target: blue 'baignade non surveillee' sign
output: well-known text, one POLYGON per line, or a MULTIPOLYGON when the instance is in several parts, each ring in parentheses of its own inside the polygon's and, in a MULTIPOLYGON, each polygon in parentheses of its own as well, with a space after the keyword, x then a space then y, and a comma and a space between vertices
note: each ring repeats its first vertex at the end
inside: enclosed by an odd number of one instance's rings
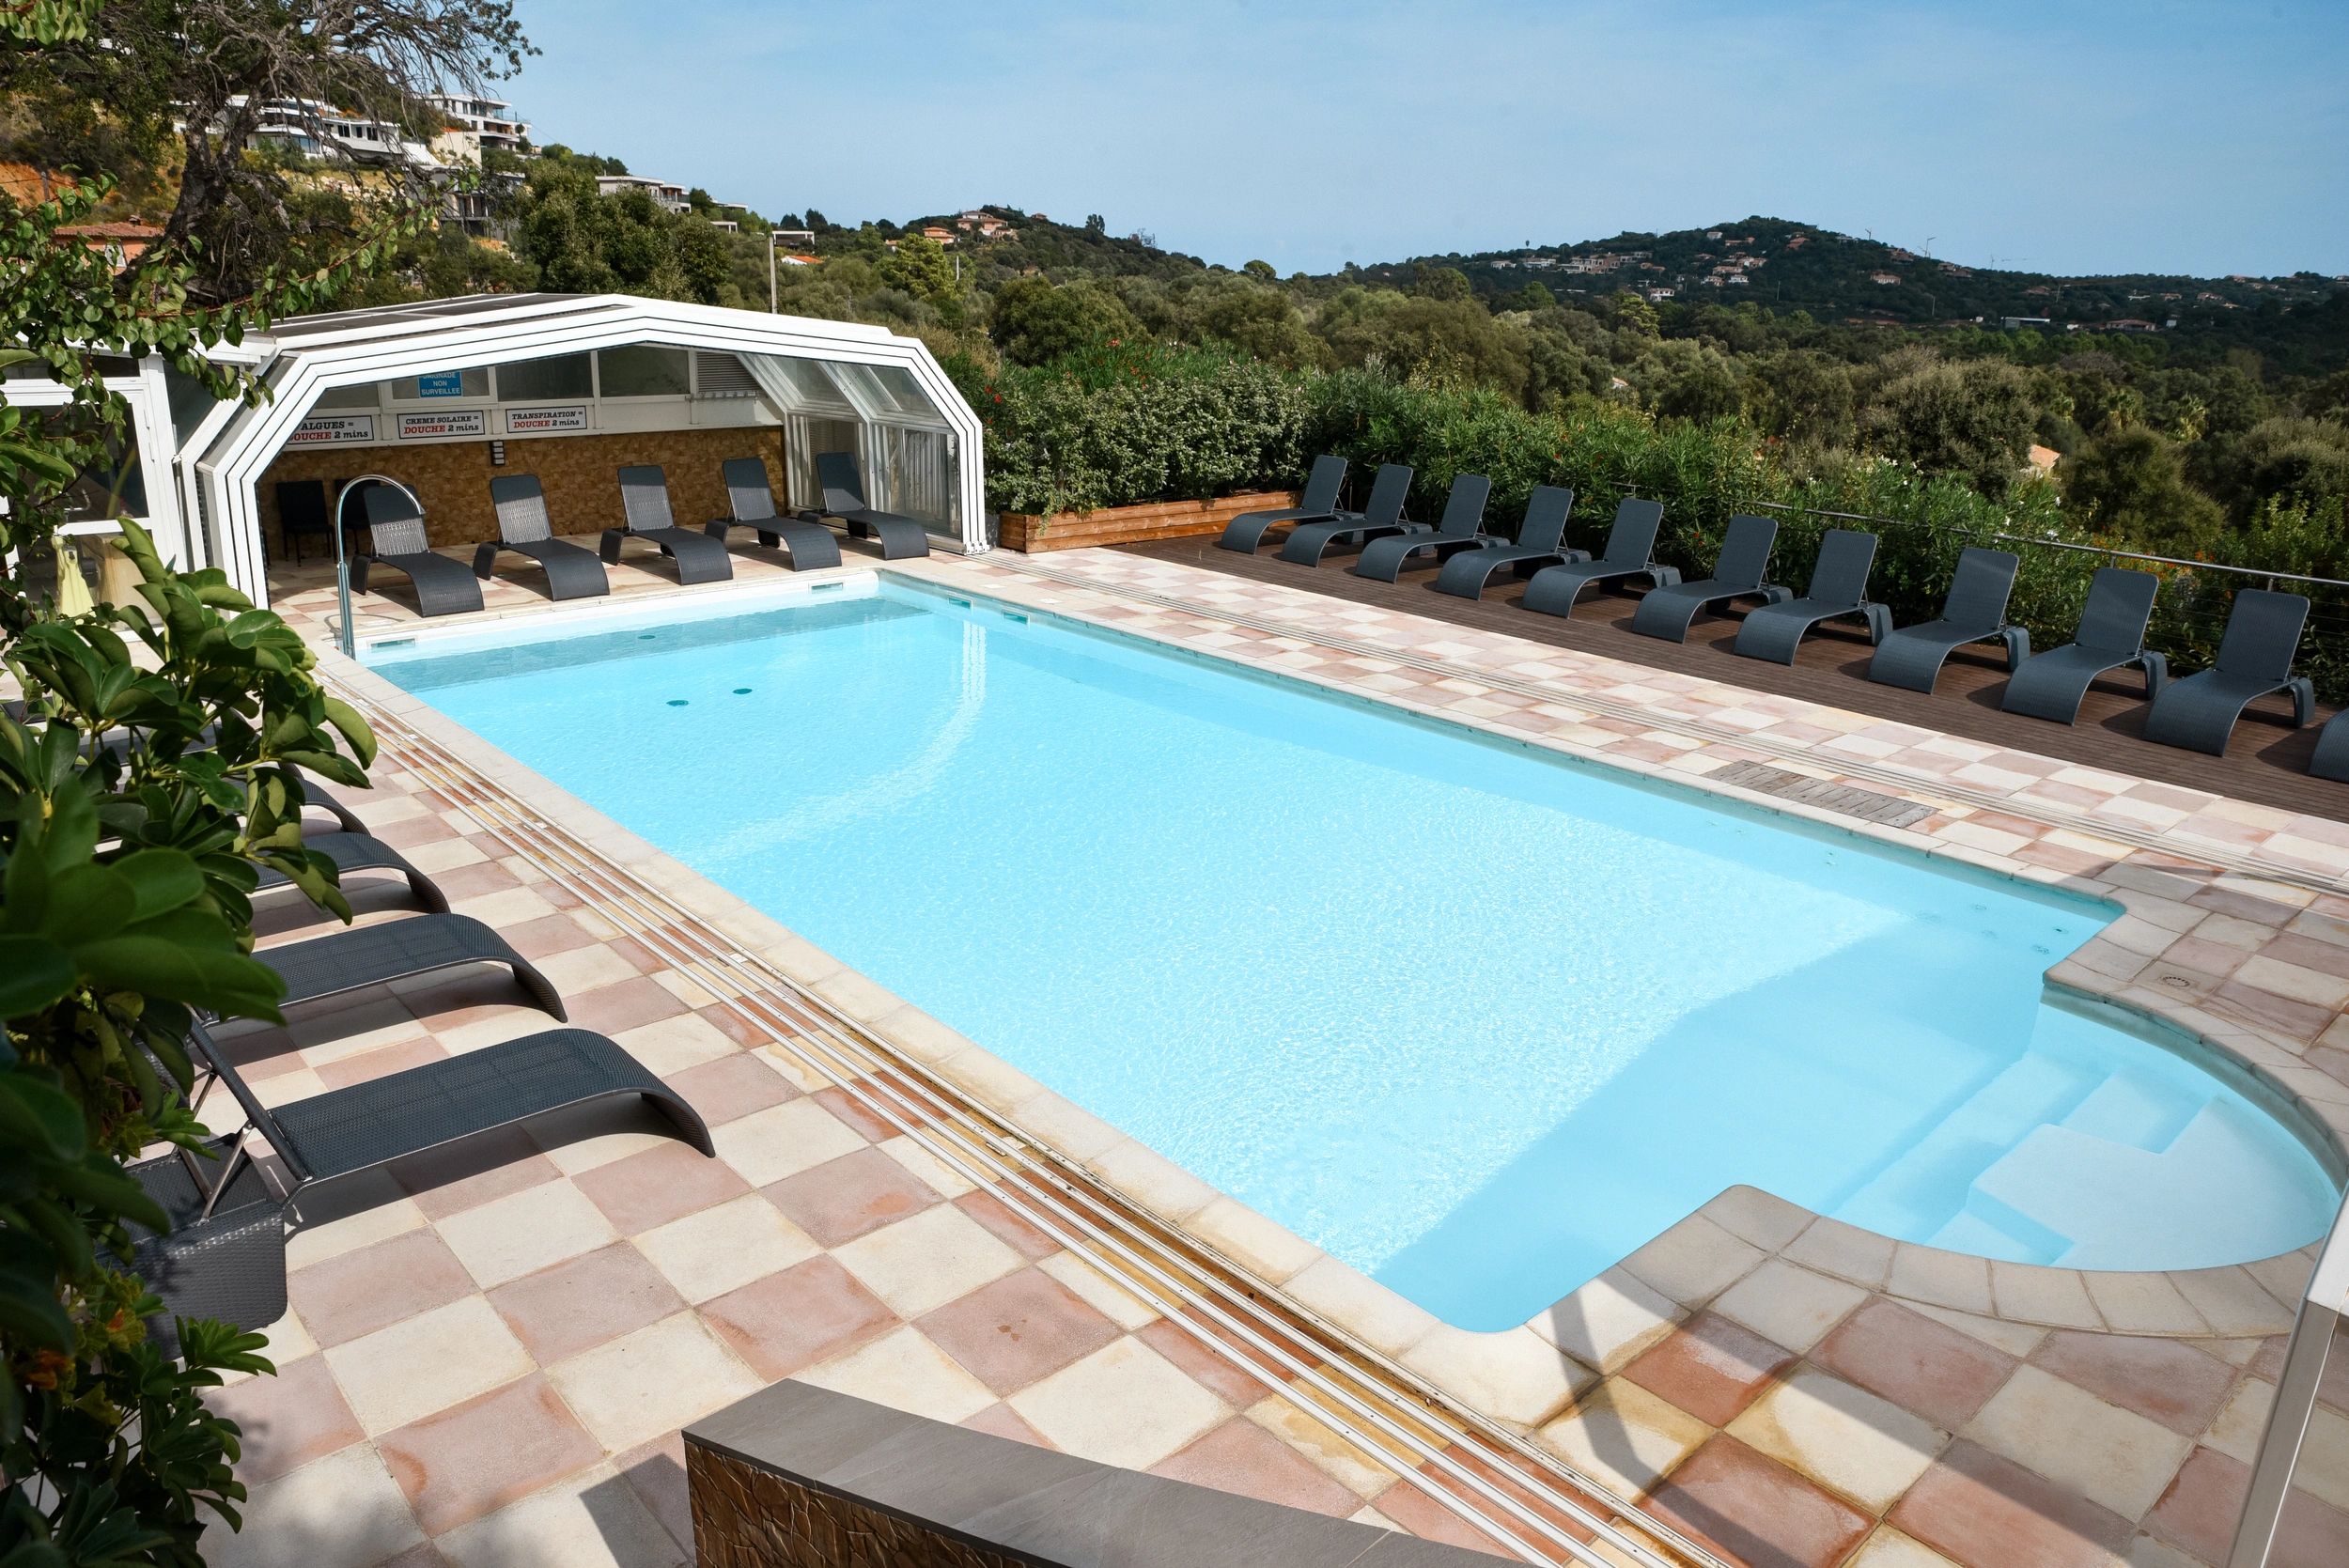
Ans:
POLYGON ((422 374, 416 378, 417 395, 421 397, 454 397, 463 396, 462 373, 459 371, 422 374))

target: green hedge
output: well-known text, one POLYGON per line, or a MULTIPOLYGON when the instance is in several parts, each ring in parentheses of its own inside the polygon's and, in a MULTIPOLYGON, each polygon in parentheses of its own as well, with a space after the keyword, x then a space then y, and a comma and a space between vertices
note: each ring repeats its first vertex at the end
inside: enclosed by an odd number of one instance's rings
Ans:
MULTIPOLYGON (((1512 532, 1534 485, 1569 485, 1578 493, 1569 543, 1596 546, 1620 498, 1639 494, 1667 504, 1659 556, 1692 577, 1707 573, 1730 516, 1751 510, 1781 519, 1773 577, 1797 585, 1808 577, 1823 532, 1835 525, 1872 528, 1881 539, 1871 588, 1903 625, 1936 614, 1959 551, 1971 542, 2017 550, 2023 560, 2011 612, 2041 649, 2069 641, 2105 544, 2067 517, 2050 482, 2024 482, 1995 502, 1957 476, 1929 475, 1890 460, 1859 459, 1826 475, 1790 475, 1766 442, 1736 421, 1659 423, 1628 406, 1595 401, 1539 414, 1489 389, 1450 387, 1359 369, 1298 375, 1213 351, 1111 348, 985 379, 963 367, 958 377, 988 425, 988 491, 991 509, 1036 514, 1296 486, 1313 453, 1336 452, 1353 464, 1358 495, 1377 463, 1413 467, 1412 511, 1434 517, 1456 474, 1479 473, 1492 480, 1487 529, 1512 532), (1842 523, 1811 512, 1851 512, 1879 521, 1842 523)), ((2166 568, 2151 641, 2182 674, 2209 664, 2240 576, 2185 567, 2166 568)), ((2320 573, 2338 568, 2340 519, 2272 505, 2244 547, 2279 570, 2320 573)), ((2300 662, 2329 702, 2349 696, 2349 598, 2319 592, 2300 662)))
POLYGON ((1262 364, 1199 350, 1106 348, 1032 368, 1006 366, 991 378, 958 377, 987 427, 988 505, 992 511, 1044 515, 1161 500, 1204 499, 1289 483, 1307 459, 1302 443, 1309 418, 1309 387, 1297 378, 1262 364))

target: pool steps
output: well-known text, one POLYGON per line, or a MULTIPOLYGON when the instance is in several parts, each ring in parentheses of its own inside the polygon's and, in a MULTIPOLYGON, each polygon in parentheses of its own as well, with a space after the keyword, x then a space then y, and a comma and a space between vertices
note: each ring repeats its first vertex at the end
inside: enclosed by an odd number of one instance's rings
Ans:
MULTIPOLYGON (((2125 1071, 2107 1074, 2035 1053, 1995 1075, 1836 1207, 1835 1218, 1876 1232, 1922 1235, 1930 1245, 2016 1262, 2089 1268, 2115 1265, 2159 1239, 2143 1234, 2148 1227, 2175 1234, 2180 1215, 2208 1215, 2214 1234, 2238 1234, 2260 1209, 2255 1197, 2275 1175, 2238 1108, 2125 1071), (2011 1146, 1985 1133, 2019 1122, 2037 1125, 2011 1146), (2079 1234, 2102 1238, 2098 1244, 2075 1243, 2079 1234)), ((2239 1250, 2289 1250, 2295 1236, 2240 1239, 2239 1250)))

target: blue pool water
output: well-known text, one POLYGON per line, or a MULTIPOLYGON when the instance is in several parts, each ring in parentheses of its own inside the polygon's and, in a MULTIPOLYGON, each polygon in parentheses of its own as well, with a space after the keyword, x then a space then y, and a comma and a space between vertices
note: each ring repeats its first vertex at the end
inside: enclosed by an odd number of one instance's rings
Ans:
POLYGON ((2042 975, 2115 912, 1579 766, 1036 617, 891 585, 677 625, 603 622, 496 645, 423 642, 371 656, 385 675, 851 965, 1183 1166, 1462 1327, 1518 1324, 1734 1183, 1748 1183, 1880 1232, 1997 1257, 2113 1268, 2195 1266, 2251 1259, 2307 1243, 2327 1223, 2336 1190, 2304 1145, 2227 1084, 2155 1042, 2045 1001, 2042 975))

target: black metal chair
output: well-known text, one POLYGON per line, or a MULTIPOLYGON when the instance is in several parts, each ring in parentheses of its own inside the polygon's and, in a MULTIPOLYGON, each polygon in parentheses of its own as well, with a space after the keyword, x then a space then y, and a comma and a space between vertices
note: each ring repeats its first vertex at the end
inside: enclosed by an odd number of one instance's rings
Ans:
POLYGON ((324 547, 331 555, 333 526, 330 519, 326 485, 321 479, 280 480, 273 487, 283 545, 297 566, 301 563, 303 540, 313 536, 325 542, 324 547))

